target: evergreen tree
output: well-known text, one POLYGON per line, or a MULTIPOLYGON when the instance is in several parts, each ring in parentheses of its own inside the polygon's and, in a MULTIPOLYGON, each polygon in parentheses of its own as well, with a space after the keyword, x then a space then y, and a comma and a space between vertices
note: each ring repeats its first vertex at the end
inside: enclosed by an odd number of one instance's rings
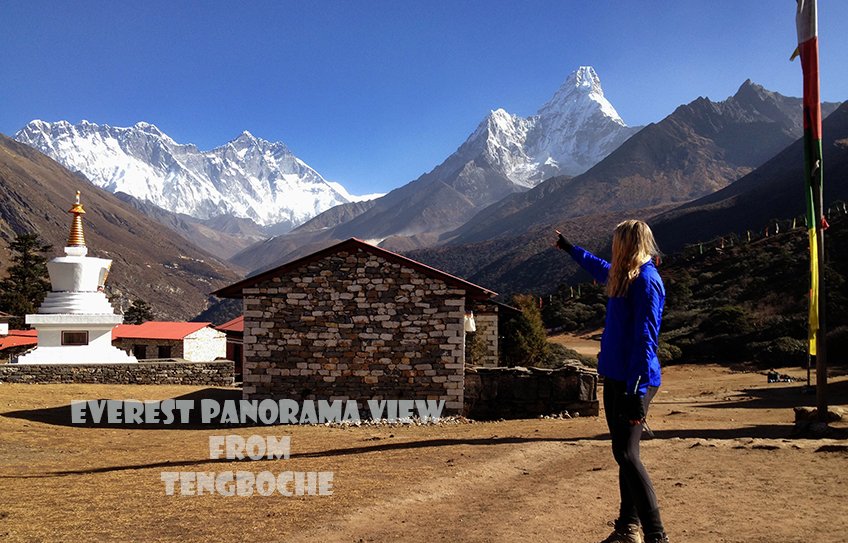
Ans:
POLYGON ((46 243, 35 233, 24 233, 16 236, 15 240, 10 244, 11 258, 11 264, 7 271, 7 275, 0 283, 0 310, 14 316, 10 321, 10 328, 22 328, 25 323, 24 315, 35 313, 43 301, 50 288, 49 276, 46 264, 48 259, 44 254, 52 250, 52 246, 46 243))
POLYGON ((154 318, 151 308, 148 303, 143 300, 137 299, 132 302, 128 310, 124 314, 124 324, 141 324, 154 318))
POLYGON ((478 332, 465 333, 466 353, 466 365, 478 366, 483 364, 488 353, 488 352, 482 333, 478 331, 478 332))
POLYGON ((512 301, 514 306, 522 310, 521 313, 511 318, 504 323, 503 338, 501 345, 501 359, 508 366, 537 366, 542 362, 546 354, 547 342, 547 336, 545 327, 543 323, 539 306, 539 299, 532 295, 524 294, 514 296, 512 301))

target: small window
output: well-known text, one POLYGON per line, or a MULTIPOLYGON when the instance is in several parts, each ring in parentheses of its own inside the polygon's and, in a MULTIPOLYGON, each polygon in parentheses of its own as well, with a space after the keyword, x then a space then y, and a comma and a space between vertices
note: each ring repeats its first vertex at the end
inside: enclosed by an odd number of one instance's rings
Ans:
POLYGON ((162 359, 171 358, 172 356, 172 346, 163 346, 159 345, 158 348, 158 358, 162 359))
POLYGON ((89 341, 88 331, 62 331, 61 344, 64 346, 81 346, 88 345, 89 341))
POLYGON ((146 350, 147 350, 145 345, 133 345, 132 352, 134 357, 139 360, 147 358, 146 350))

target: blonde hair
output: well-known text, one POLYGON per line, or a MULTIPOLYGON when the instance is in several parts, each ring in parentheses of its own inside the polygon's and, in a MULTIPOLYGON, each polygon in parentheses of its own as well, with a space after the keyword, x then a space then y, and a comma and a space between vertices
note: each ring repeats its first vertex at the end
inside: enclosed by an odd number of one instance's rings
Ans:
POLYGON ((659 255, 659 250, 651 230, 645 222, 638 220, 625 220, 617 225, 613 233, 612 248, 612 258, 606 286, 606 292, 609 297, 621 297, 625 296, 630 285, 640 274, 640 267, 654 256, 659 255))

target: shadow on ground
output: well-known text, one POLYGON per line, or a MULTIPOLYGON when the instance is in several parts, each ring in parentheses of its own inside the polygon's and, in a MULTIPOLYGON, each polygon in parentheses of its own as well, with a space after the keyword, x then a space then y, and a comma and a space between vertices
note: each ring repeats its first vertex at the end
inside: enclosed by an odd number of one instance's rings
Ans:
MULTIPOLYGON (((204 424, 201 419, 199 404, 200 400, 209 399, 221 402, 228 400, 238 401, 242 399, 242 392, 235 389, 208 388, 173 398, 177 400, 185 400, 192 401, 196 407, 191 411, 188 422, 183 423, 178 418, 171 424, 164 424, 160 423, 150 424, 144 423, 140 424, 124 423, 111 424, 106 422, 78 424, 72 423, 71 405, 65 405, 38 409, 14 411, 0 413, 0 416, 20 419, 52 425, 73 427, 130 429, 139 430, 159 430, 212 429, 257 426, 253 424, 233 424, 211 423, 204 424)), ((101 397, 98 401, 106 400, 101 397)), ((178 417, 176 410, 174 414, 178 417)))
MULTIPOLYGON (((816 394, 815 387, 808 390, 805 383, 799 383, 792 386, 776 386, 772 388, 764 387, 742 389, 738 394, 738 399, 727 401, 703 404, 698 407, 713 408, 776 409, 784 408, 790 409, 796 406, 807 406, 814 407, 816 403, 816 394)), ((829 405, 841 405, 848 404, 848 381, 842 380, 837 382, 829 383, 827 389, 829 405)))
MULTIPOLYGON (((570 438, 508 436, 510 437, 428 439, 382 443, 360 446, 339 448, 290 454, 289 459, 308 458, 327 458, 379 453, 390 451, 428 449, 459 446, 473 446, 494 447, 505 445, 540 443, 577 443, 583 441, 605 441, 609 439, 608 433, 593 436, 570 438)), ((65 470, 37 474, 3 475, 0 479, 33 479, 116 472, 145 469, 165 469, 177 471, 181 468, 195 468, 217 464, 247 463, 256 461, 267 462, 267 459, 252 460, 248 458, 242 460, 201 458, 201 459, 171 460, 156 462, 110 466, 76 470, 65 470)), ((789 438, 792 432, 792 425, 758 425, 740 428, 724 429, 672 430, 655 432, 655 439, 702 439, 729 440, 749 438, 765 438, 776 439, 789 438)), ((817 452, 827 452, 848 453, 848 445, 834 448, 826 445, 819 448, 817 452)), ((740 443, 740 448, 772 450, 780 447, 770 444, 757 444, 746 446, 740 443)), ((828 437, 848 438, 848 433, 843 430, 836 430, 828 437)))

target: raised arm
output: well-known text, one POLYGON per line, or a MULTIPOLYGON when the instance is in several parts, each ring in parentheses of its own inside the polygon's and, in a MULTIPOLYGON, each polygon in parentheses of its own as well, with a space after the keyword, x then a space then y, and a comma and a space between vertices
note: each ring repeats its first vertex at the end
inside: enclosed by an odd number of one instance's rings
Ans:
POLYGON ((610 267, 609 262, 596 256, 583 248, 578 246, 572 246, 568 251, 572 258, 584 269, 591 274, 594 279, 600 283, 606 283, 610 267))

